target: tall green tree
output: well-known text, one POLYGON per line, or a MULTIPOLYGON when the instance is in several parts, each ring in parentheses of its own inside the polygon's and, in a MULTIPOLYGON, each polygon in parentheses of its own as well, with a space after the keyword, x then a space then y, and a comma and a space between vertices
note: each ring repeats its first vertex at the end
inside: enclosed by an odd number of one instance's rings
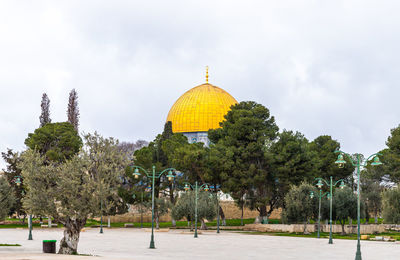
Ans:
POLYGON ((13 191, 12 188, 4 177, 0 175, 0 221, 4 220, 6 217, 10 215, 12 207, 13 207, 16 201, 16 199, 13 191))
POLYGON ((376 169, 369 169, 370 173, 374 173, 375 178, 380 178, 382 182, 387 184, 394 183, 400 183, 400 126, 398 126, 392 129, 391 128, 391 133, 386 142, 387 148, 380 152, 384 155, 380 157, 382 162, 382 166, 372 167, 376 169))
POLYGON ((23 183, 21 185, 17 185, 16 180, 21 174, 21 169, 17 166, 21 159, 19 152, 13 152, 12 149, 7 149, 7 152, 2 152, 2 157, 6 163, 7 166, 5 170, 3 168, 4 176, 11 187, 13 188, 14 196, 16 200, 11 209, 11 213, 16 213, 19 219, 22 217, 22 222, 24 222, 26 215, 25 211, 22 206, 22 199, 25 193, 23 182, 23 178, 19 180, 23 183))
POLYGON ((25 140, 25 144, 31 149, 38 151, 41 155, 45 156, 46 162, 50 161, 57 162, 62 162, 71 158, 77 153, 78 153, 82 145, 82 140, 79 136, 77 132, 71 124, 67 122, 60 123, 48 123, 42 127, 35 130, 34 133, 29 133, 27 138, 25 140))
MULTIPOLYGON (((342 234, 345 234, 344 226, 348 218, 354 219, 357 218, 357 197, 353 191, 350 187, 346 187, 342 189, 336 189, 334 194, 332 203, 333 211, 333 218, 339 221, 342 227, 342 234)), ((361 203, 362 207, 361 212, 364 217, 364 212, 365 208, 364 203, 361 203)))
POLYGON ((270 152, 273 158, 272 165, 274 177, 276 181, 274 182, 275 188, 275 200, 272 200, 276 206, 281 206, 285 207, 285 202, 284 197, 292 185, 300 185, 303 181, 312 182, 314 177, 316 174, 316 152, 311 151, 309 148, 309 143, 302 133, 285 130, 279 134, 279 139, 271 145, 270 152))
POLYGON ((369 223, 370 214, 372 213, 375 219, 375 223, 378 224, 378 217, 382 210, 382 198, 383 186, 380 185, 380 183, 372 179, 368 178, 367 170, 364 170, 361 175, 361 197, 362 197, 366 207, 365 214, 366 212, 366 223, 369 223))
MULTIPOLYGON (((150 142, 148 146, 142 148, 142 149, 135 151, 134 156, 134 164, 142 167, 146 169, 150 175, 152 174, 152 166, 154 165, 156 168, 156 172, 160 172, 167 168, 172 167, 170 159, 167 157, 171 155, 170 147, 163 145, 164 142, 171 139, 174 135, 172 132, 172 124, 169 120, 164 126, 163 132, 156 137, 154 141, 150 142)), ((155 182, 154 192, 156 200, 160 198, 160 192, 164 193, 163 196, 169 197, 171 203, 174 204, 175 202, 175 188, 172 182, 168 181, 164 174, 161 178, 157 178, 155 182)), ((159 221, 160 213, 158 209, 158 204, 155 204, 155 215, 156 227, 159 228, 159 221)), ((146 181, 148 177, 142 176, 138 181, 146 181)))
POLYGON ((384 221, 385 223, 396 224, 400 224, 400 188, 396 186, 396 188, 386 190, 383 194, 383 202, 382 200, 383 208, 383 215, 384 221))
POLYGON ((23 200, 24 206, 30 214, 53 216, 56 221, 62 223, 65 228, 63 237, 60 242, 59 254, 76 254, 81 230, 84 226, 88 217, 99 215, 101 202, 107 199, 108 205, 115 205, 107 198, 116 198, 118 185, 125 168, 128 163, 124 154, 120 152, 117 146, 118 142, 111 138, 107 139, 95 134, 85 136, 85 145, 81 152, 60 163, 51 161, 45 164, 45 157, 40 155, 37 151, 30 149, 23 153, 22 160, 20 166, 27 190, 27 194, 23 200))
POLYGON ((78 101, 78 97, 77 93, 75 89, 72 89, 70 93, 69 94, 69 99, 67 112, 68 122, 72 124, 73 125, 75 130, 78 131, 79 123, 79 112, 78 101))
POLYGON ((271 188, 275 181, 272 173, 270 170, 270 160, 266 154, 272 141, 276 139, 278 132, 278 128, 273 117, 267 108, 255 102, 249 101, 247 102, 241 102, 231 107, 231 110, 225 115, 225 119, 221 124, 221 128, 213 130, 209 130, 209 138, 222 151, 221 156, 221 176, 223 180, 223 190, 233 196, 235 200, 239 200, 244 187, 246 187, 246 193, 249 193, 252 201, 252 205, 259 211, 259 220, 267 216, 267 206, 272 196, 273 191, 271 188))
POLYGON ((343 179, 349 179, 353 172, 354 168, 349 160, 345 158, 347 162, 343 168, 339 168, 335 162, 337 159, 337 153, 334 152, 340 148, 340 143, 328 135, 321 135, 313 140, 309 145, 311 151, 315 157, 314 164, 315 162, 315 168, 313 173, 315 176, 313 177, 320 177, 329 180, 332 175, 336 180, 343 179))
POLYGON ((50 112, 50 101, 46 93, 43 93, 42 97, 41 106, 41 114, 39 118, 40 120, 40 127, 42 127, 48 123, 51 123, 50 112))

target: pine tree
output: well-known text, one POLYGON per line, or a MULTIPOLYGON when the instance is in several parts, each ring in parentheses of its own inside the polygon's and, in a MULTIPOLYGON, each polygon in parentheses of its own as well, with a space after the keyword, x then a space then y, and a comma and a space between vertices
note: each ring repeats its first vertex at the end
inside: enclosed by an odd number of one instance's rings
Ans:
POLYGON ((79 117, 78 98, 77 93, 75 89, 72 89, 69 95, 69 100, 67 113, 68 117, 68 122, 72 124, 77 132, 78 130, 79 121, 79 117))
POLYGON ((45 124, 50 123, 51 123, 50 114, 50 109, 49 111, 50 105, 50 101, 46 93, 43 93, 42 97, 41 106, 41 114, 39 118, 40 120, 40 127, 43 127, 45 124))

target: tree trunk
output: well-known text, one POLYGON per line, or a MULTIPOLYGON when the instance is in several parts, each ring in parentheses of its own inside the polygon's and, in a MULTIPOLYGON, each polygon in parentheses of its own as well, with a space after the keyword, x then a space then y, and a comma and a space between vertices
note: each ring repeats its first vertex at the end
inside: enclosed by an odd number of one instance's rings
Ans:
POLYGON ((259 209, 259 217, 258 215, 255 219, 255 222, 253 223, 258 224, 263 223, 264 218, 266 215, 267 209, 266 211, 266 206, 264 205, 265 206, 261 206, 259 209))
POLYGON ((48 227, 51 228, 52 227, 52 223, 51 216, 48 216, 48 227))
POLYGON ((369 224, 370 215, 368 209, 368 208, 367 206, 366 213, 366 220, 365 224, 369 224))
POLYGON ((111 228, 111 220, 109 215, 108 218, 108 228, 111 228))
POLYGON ((376 213, 375 218, 375 224, 378 224, 378 215, 376 213))
POLYGON ((156 229, 159 229, 160 227, 159 222, 159 218, 158 214, 156 214, 155 219, 156 225, 156 229))
POLYGON ((207 230, 208 229, 206 224, 204 220, 205 219, 202 219, 200 220, 201 224, 201 228, 199 229, 203 230, 207 230))
POLYGON ((309 234, 309 232, 307 230, 307 225, 308 221, 305 221, 304 223, 303 234, 309 234))
POLYGON ((244 212, 244 202, 241 209, 241 226, 245 225, 244 224, 243 222, 244 212))
POLYGON ((190 222, 190 231, 193 231, 194 229, 194 224, 192 220, 190 222))
POLYGON ((173 218, 171 218, 172 227, 176 227, 176 220, 173 218))
POLYGON ((342 232, 341 235, 345 235, 346 233, 344 228, 345 224, 345 222, 344 220, 341 224, 342 228, 342 232))
POLYGON ((221 221, 222 221, 221 225, 224 226, 226 226, 226 220, 224 212, 221 206, 220 207, 220 211, 219 209, 220 215, 221 221))
POLYGON ((60 248, 58 252, 60 254, 77 254, 77 248, 79 240, 81 228, 82 229, 86 223, 86 218, 84 219, 69 219, 69 218, 63 223, 65 227, 64 232, 64 237, 61 239, 60 244, 60 248))

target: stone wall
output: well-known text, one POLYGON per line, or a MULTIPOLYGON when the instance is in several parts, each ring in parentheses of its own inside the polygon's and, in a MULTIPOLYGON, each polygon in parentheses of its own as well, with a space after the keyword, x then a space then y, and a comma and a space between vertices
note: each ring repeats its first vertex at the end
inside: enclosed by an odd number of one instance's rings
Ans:
MULTIPOLYGON (((220 204, 224 212, 226 219, 241 219, 241 209, 237 207, 233 201, 221 201, 220 204)), ((136 208, 132 208, 129 213, 115 216, 111 216, 111 222, 115 223, 116 222, 140 222, 140 213, 136 208)), ((244 219, 253 218, 259 215, 258 211, 254 210, 252 211, 245 207, 244 212, 244 219)), ((280 219, 281 210, 279 209, 273 211, 270 217, 272 219, 280 219)), ((151 222, 151 210, 143 214, 143 222, 151 222)), ((168 222, 172 220, 169 214, 161 217, 160 220, 162 222, 168 222)))
MULTIPOLYGON (((303 232, 304 228, 304 224, 246 224, 243 229, 248 231, 269 232, 284 232, 295 233, 295 232, 299 233, 303 232)), ((385 232, 386 229, 391 227, 391 225, 381 224, 378 225, 374 224, 370 224, 366 225, 360 225, 360 234, 367 234, 380 233, 385 232)), ((357 233, 357 225, 345 225, 345 232, 349 234, 350 233, 357 233)), ((318 228, 316 224, 310 224, 305 226, 308 232, 316 232, 318 228)), ((341 233, 342 229, 341 225, 332 225, 332 233, 341 233)), ((321 224, 320 227, 321 232, 329 232, 330 225, 321 224)))

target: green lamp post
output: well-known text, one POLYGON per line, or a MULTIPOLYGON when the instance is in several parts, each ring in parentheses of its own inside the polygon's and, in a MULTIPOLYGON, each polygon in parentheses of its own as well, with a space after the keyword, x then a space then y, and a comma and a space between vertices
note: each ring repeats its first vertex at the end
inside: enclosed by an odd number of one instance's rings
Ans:
MULTIPOLYGON (((319 203, 318 224, 318 238, 320 238, 320 217, 321 199, 326 195, 329 200, 330 200, 330 227, 329 244, 333 244, 332 233, 332 211, 333 191, 333 187, 340 183, 339 187, 342 189, 345 187, 344 180, 342 179, 339 180, 334 183, 333 182, 333 178, 331 175, 329 184, 325 179, 321 178, 315 178, 315 181, 318 181, 316 185, 318 187, 319 191, 319 203), (324 181, 326 185, 330 187, 330 192, 325 192, 327 193, 322 194, 322 188, 324 184, 324 181)), ((311 198, 314 196, 312 191, 311 193, 311 198)))
POLYGON ((197 238, 198 236, 197 228, 198 214, 198 193, 199 189, 204 189, 204 191, 208 191, 209 189, 209 187, 207 183, 205 183, 200 186, 198 186, 198 182, 196 181, 194 186, 189 183, 185 183, 184 189, 187 191, 191 188, 195 190, 195 229, 194 238, 197 238))
MULTIPOLYGON (((28 240, 33 240, 32 235, 32 214, 30 214, 29 217, 29 221, 28 225, 29 227, 29 231, 28 240)), ((20 176, 15 176, 13 179, 14 182, 19 188, 22 184, 22 180, 21 182, 22 177, 20 176)), ((24 194, 24 191, 22 191, 22 194, 24 194)))
POLYGON ((141 174, 140 174, 139 170, 141 170, 145 173, 147 177, 151 177, 152 179, 152 228, 150 245, 149 249, 155 249, 154 236, 154 192, 155 180, 156 178, 160 178, 163 174, 169 172, 166 176, 170 182, 174 177, 175 177, 172 172, 177 170, 173 168, 168 168, 158 173, 155 172, 155 166, 152 166, 152 172, 151 174, 143 168, 139 166, 133 165, 134 171, 133 176, 134 174, 134 178, 138 179, 141 174))
MULTIPOLYGON (((318 227, 317 238, 320 238, 320 226, 321 210, 321 199, 325 196, 327 195, 329 198, 329 192, 327 192, 323 194, 322 193, 321 189, 319 190, 319 194, 318 196, 319 200, 318 217, 318 227)), ((313 199, 314 197, 314 193, 312 190, 310 193, 310 198, 313 199)))
POLYGON ((356 158, 354 159, 348 154, 343 152, 339 150, 336 150, 335 153, 339 153, 337 160, 337 161, 334 162, 339 165, 340 168, 343 168, 346 162, 344 159, 344 155, 349 159, 352 165, 352 166, 357 168, 357 223, 358 227, 357 236, 357 248, 355 260, 360 260, 362 259, 361 255, 360 238, 360 167, 364 167, 367 165, 371 158, 373 158, 373 162, 370 164, 374 166, 381 165, 380 159, 379 159, 378 155, 382 155, 380 153, 376 153, 369 156, 365 161, 361 158, 360 154, 356 154, 356 158))

